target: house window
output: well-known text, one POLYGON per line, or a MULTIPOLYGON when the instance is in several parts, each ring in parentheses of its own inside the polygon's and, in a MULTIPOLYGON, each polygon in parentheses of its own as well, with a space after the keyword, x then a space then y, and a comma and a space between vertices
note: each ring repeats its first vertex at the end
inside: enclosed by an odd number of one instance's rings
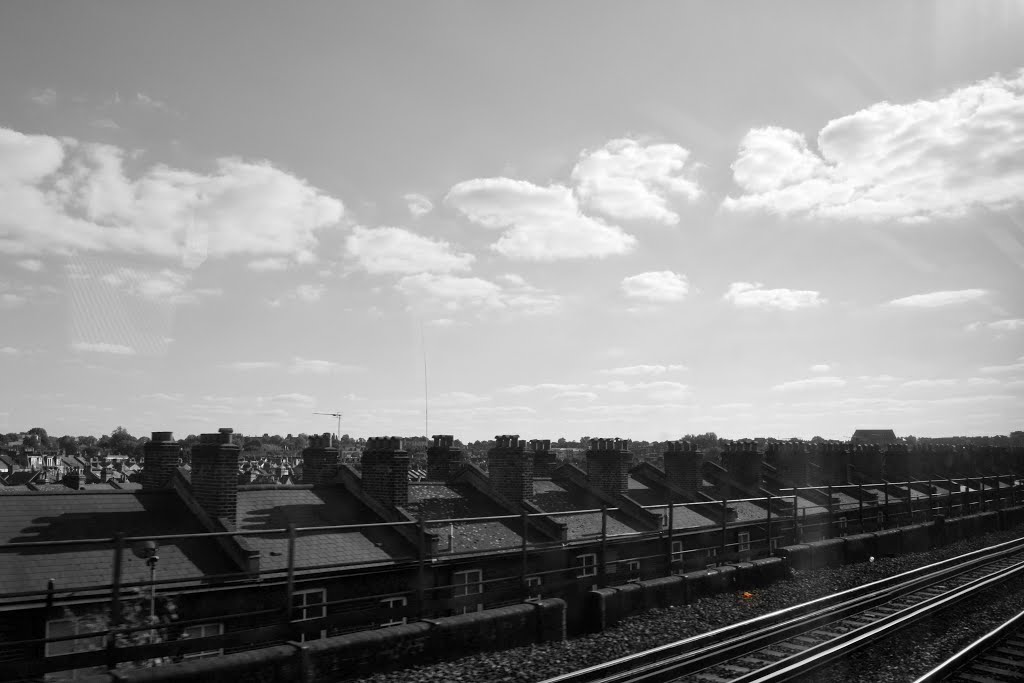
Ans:
POLYGON ((87 636, 91 632, 74 618, 64 618, 46 621, 46 636, 47 640, 58 638, 69 638, 53 642, 46 642, 44 650, 45 657, 50 657, 103 649, 104 645, 104 636, 87 636), (85 637, 70 638, 68 637, 80 635, 85 637))
POLYGON ((743 552, 750 552, 750 532, 739 532, 737 536, 738 546, 738 551, 742 553, 743 552))
POLYGON ((542 582, 542 578, 539 576, 526 576, 527 600, 538 600, 542 598, 541 588, 542 582))
POLYGON ((453 579, 453 596, 457 602, 455 613, 462 614, 481 611, 483 606, 481 597, 483 593, 482 576, 482 569, 472 569, 454 572, 453 579))
POLYGON ((778 544, 778 539, 776 538, 771 538, 769 541, 769 547, 770 551, 773 551, 777 548, 778 544))
POLYGON ((682 562, 684 558, 683 543, 680 539, 676 541, 672 541, 671 548, 671 558, 673 562, 682 562))
MULTIPOLYGON (((320 618, 326 616, 326 589, 310 589, 294 592, 292 598, 293 616, 292 622, 298 622, 320 618)), ((321 629, 318 636, 314 633, 305 633, 301 635, 300 642, 326 637, 326 629, 321 629)))
MULTIPOLYGON (((182 634, 182 638, 202 638, 223 635, 223 623, 212 623, 210 624, 203 624, 185 627, 182 634)), ((223 649, 217 649, 192 652, 184 655, 184 659, 194 659, 218 656, 223 654, 223 649)))
MULTIPOLYGON (((406 596, 392 596, 394 597, 385 598, 380 601, 380 608, 385 615, 394 610, 406 608, 408 603, 406 596)), ((397 625, 402 625, 407 623, 407 617, 403 616, 399 617, 396 616, 381 622, 380 626, 385 627, 397 625)))
POLYGON ((577 566, 579 570, 577 574, 577 578, 582 578, 596 576, 597 574, 597 554, 589 553, 587 554, 582 554, 577 556, 577 566))
POLYGON ((718 550, 717 548, 708 548, 706 555, 706 567, 712 567, 716 566, 717 562, 718 550))
POLYGON ((640 574, 640 560, 631 560, 626 563, 626 572, 630 578, 638 578, 640 574))
POLYGON ((838 531, 841 536, 845 536, 847 532, 848 521, 846 515, 841 515, 843 516, 838 517, 837 524, 838 531))

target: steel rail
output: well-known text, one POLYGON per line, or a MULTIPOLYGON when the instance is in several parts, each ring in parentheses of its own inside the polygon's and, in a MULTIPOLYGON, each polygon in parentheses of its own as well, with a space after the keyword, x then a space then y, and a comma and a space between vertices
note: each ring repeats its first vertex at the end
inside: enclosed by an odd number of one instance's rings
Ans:
MULTIPOLYGON (((1021 612, 988 633, 982 636, 929 671, 914 681, 914 683, 933 683, 951 678, 962 669, 965 673, 971 665, 983 658, 998 645, 1008 638, 1024 628, 1024 612, 1021 612)), ((1024 667, 1024 650, 1013 658, 1017 660, 1012 664, 1018 667, 1024 667)), ((1004 665, 1008 662, 997 662, 1004 665)))
POLYGON ((753 650, 756 642, 777 642, 790 632, 805 631, 821 622, 833 621, 856 611, 870 609, 871 604, 879 604, 979 567, 1024 550, 1024 539, 1016 539, 879 580, 748 620, 583 669, 547 679, 541 683, 607 683, 638 680, 657 680, 640 676, 670 667, 678 669, 685 662, 692 663, 687 668, 705 668, 717 662, 736 657, 736 653, 753 650))

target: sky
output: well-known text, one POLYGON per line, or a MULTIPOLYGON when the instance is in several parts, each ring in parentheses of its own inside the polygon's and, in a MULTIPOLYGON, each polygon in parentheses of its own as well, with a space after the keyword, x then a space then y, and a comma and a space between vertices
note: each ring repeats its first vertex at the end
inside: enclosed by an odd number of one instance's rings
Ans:
POLYGON ((355 436, 452 434, 461 440, 598 436, 661 440, 710 431, 725 437, 848 437, 856 428, 893 428, 898 435, 1004 434, 1024 427, 1024 17, 1020 2, 409 2, 3 2, 0 8, 0 432, 44 426, 51 434, 174 431, 177 437, 227 426, 245 434, 334 432, 336 419, 316 412, 342 412, 341 431, 355 436))

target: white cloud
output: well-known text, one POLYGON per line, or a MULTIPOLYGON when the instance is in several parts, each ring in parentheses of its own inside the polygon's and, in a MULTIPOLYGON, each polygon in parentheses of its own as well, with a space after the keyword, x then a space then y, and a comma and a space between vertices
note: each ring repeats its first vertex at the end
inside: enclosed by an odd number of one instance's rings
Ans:
POLYGON ((314 403, 315 399, 311 396, 299 393, 287 393, 271 396, 268 400, 274 403, 297 404, 305 405, 314 403))
POLYGON ((1000 384, 1000 380, 990 377, 986 378, 978 377, 972 377, 967 380, 967 384, 973 386, 978 386, 995 385, 1000 384))
POLYGON ((810 371, 816 373, 823 373, 831 371, 831 366, 827 364, 815 364, 810 367, 810 371))
POLYGON ((548 383, 540 383, 531 385, 515 385, 503 388, 502 391, 519 394, 522 393, 528 393, 540 391, 547 391, 562 392, 584 390, 589 386, 585 384, 570 384, 548 383))
POLYGON ((630 252, 636 246, 636 239, 619 228, 582 214, 576 198, 568 187, 560 185, 540 186, 524 181, 498 177, 468 180, 453 186, 444 201, 462 213, 471 221, 483 227, 502 230, 502 236, 491 248, 509 258, 542 262, 566 259, 601 258, 630 252))
POLYGON ((18 261, 17 260, 17 265, 22 268, 31 272, 39 272, 44 268, 44 264, 39 259, 23 259, 18 261))
POLYGON ((235 158, 219 158, 213 171, 206 174, 159 165, 151 166, 133 179, 125 175, 123 149, 108 145, 81 143, 73 139, 24 134, 0 127, 0 204, 5 207, 5 233, 0 239, 0 251, 19 254, 72 251, 119 252, 179 258, 186 267, 193 268, 207 258, 240 255, 290 257, 299 261, 312 261, 317 244, 316 230, 336 224, 344 213, 341 202, 316 190, 303 180, 264 162, 250 162, 235 158))
POLYGON ((51 106, 56 103, 58 96, 56 91, 52 88, 34 89, 29 96, 32 101, 41 106, 51 106))
POLYGON ((817 135, 817 152, 809 148, 803 136, 795 131, 772 127, 749 130, 741 143, 738 157, 732 166, 734 179, 744 193, 737 198, 727 197, 722 207, 733 210, 763 210, 784 215, 914 222, 961 215, 976 206, 997 210, 1022 203, 1024 193, 1024 69, 1014 77, 994 76, 954 91, 944 97, 905 104, 878 103, 853 114, 830 121, 817 135))
POLYGON ((431 212, 434 207, 431 201, 424 195, 416 193, 410 193, 403 196, 407 204, 408 210, 413 217, 417 219, 431 212))
POLYGON ((835 387, 842 387, 846 385, 846 381, 841 378, 833 376, 824 376, 784 382, 772 387, 773 391, 787 391, 809 389, 835 387))
POLYGON ((194 303, 202 296, 218 295, 222 293, 220 289, 203 289, 187 290, 187 285, 191 278, 191 274, 165 269, 157 272, 140 270, 127 267, 122 267, 100 277, 100 280, 114 287, 153 302, 168 302, 177 304, 194 303))
POLYGON ((8 346, 3 346, 5 347, 0 347, 0 354, 7 355, 20 355, 20 350, 16 348, 8 346))
POLYGON ((145 394, 140 397, 146 399, 161 400, 166 401, 177 402, 183 400, 183 395, 179 393, 170 394, 166 393, 158 392, 157 393, 145 394))
POLYGON ((686 366, 679 364, 671 364, 669 365, 639 365, 620 367, 600 370, 599 373, 620 376, 655 376, 662 375, 669 372, 675 372, 687 370, 686 366))
POLYGON ((629 220, 644 219, 672 225, 679 223, 679 216, 669 208, 668 199, 675 197, 694 200, 702 193, 696 182, 684 176, 683 171, 689 157, 689 151, 675 144, 658 144, 643 146, 637 141, 629 139, 613 139, 596 151, 584 151, 572 172, 572 179, 576 184, 576 193, 587 207, 613 218, 629 220))
POLYGON ((280 367, 279 363, 271 361, 237 361, 221 365, 225 368, 244 371, 266 369, 280 367))
POLYGON ((375 274, 393 273, 398 274, 412 274, 428 272, 439 272, 443 273, 466 270, 475 259, 471 254, 456 252, 448 242, 430 239, 401 228, 389 227, 370 229, 357 226, 346 240, 347 250, 368 273, 375 274))
POLYGON ((27 299, 23 296, 18 294, 8 292, 0 294, 0 307, 7 308, 14 308, 23 305, 27 299))
POLYGON ((1009 373, 1024 372, 1024 355, 1018 358, 1016 363, 1003 365, 984 366, 979 369, 981 373, 990 374, 998 374, 1009 373))
POLYGON ((494 282, 474 277, 463 277, 444 274, 421 273, 402 277, 395 287, 419 306, 437 306, 449 311, 471 308, 486 310, 503 310, 534 314, 548 314, 557 311, 561 304, 561 297, 555 294, 547 293, 527 285, 504 288, 494 282))
POLYGON ((269 271, 281 271, 288 268, 289 262, 286 258, 278 257, 268 257, 251 261, 247 264, 247 268, 258 272, 269 271))
POLYGON ((894 306, 917 308, 933 308, 963 303, 979 299, 987 295, 987 290, 981 289, 966 289, 968 290, 940 291, 909 296, 891 300, 888 304, 894 306))
POLYGON ((564 399, 571 400, 584 400, 588 401, 597 399, 598 395, 594 392, 588 391, 564 391, 551 396, 552 400, 564 399))
POLYGON ((118 355, 131 355, 135 354, 135 350, 131 347, 126 345, 103 342, 77 342, 72 344, 72 348, 77 351, 87 352, 104 353, 118 355))
POLYGON ((1005 319, 986 323, 976 322, 970 324, 966 326, 966 331, 976 331, 983 328, 998 332, 1010 332, 1024 329, 1024 319, 1019 318, 1017 319, 1005 319))
POLYGON ((627 296, 655 302, 669 302, 682 301, 690 290, 686 276, 669 271, 651 271, 627 277, 622 280, 621 287, 627 296))
POLYGON ((340 372, 358 372, 364 369, 360 366, 343 364, 331 361, 314 359, 307 359, 299 357, 294 357, 288 369, 294 373, 325 374, 330 374, 340 372))
POLYGON ((774 289, 764 289, 762 283, 733 282, 723 297, 738 307, 771 309, 791 311, 803 308, 810 308, 817 307, 827 302, 818 291, 808 290, 795 290, 782 288, 774 289))
POLYGON ((301 301, 308 303, 319 301, 326 289, 325 285, 303 284, 296 287, 295 292, 295 298, 301 301))
POLYGON ((482 395, 475 394, 470 392, 453 391, 451 392, 445 392, 431 398, 431 404, 440 407, 447 407, 473 405, 485 403, 491 400, 491 397, 482 395))
POLYGON ((90 125, 96 128, 111 130, 115 130, 120 129, 120 125, 110 118, 101 118, 91 121, 90 125))
POLYGON ((920 379, 902 382, 901 387, 910 388, 923 388, 946 387, 957 385, 957 380, 953 379, 920 379))

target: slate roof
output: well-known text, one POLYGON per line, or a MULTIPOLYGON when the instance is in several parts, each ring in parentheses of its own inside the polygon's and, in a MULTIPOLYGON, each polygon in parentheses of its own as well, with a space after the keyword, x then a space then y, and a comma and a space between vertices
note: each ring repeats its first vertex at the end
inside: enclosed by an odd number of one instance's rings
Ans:
POLYGON ((856 440, 868 443, 884 445, 890 443, 894 443, 898 440, 893 429, 856 429, 850 440, 856 440))
MULTIPOLYGON (((468 484, 449 483, 430 481, 409 484, 409 501, 405 508, 415 517, 422 516, 425 520, 508 515, 507 511, 502 508, 468 484)), ((522 542, 519 519, 470 522, 461 522, 427 525, 428 531, 439 536, 438 549, 443 552, 466 552, 518 548, 522 542), (451 543, 452 531, 454 531, 455 544, 451 543)), ((543 540, 530 535, 530 542, 543 540)))
MULTIPOLYGON (((642 506, 660 505, 658 508, 650 508, 649 512, 661 515, 666 520, 665 525, 667 526, 668 511, 665 505, 667 494, 664 489, 653 488, 630 477, 628 483, 627 496, 642 506)), ((691 508, 678 504, 674 507, 673 516, 673 529, 684 529, 710 526, 716 523, 698 512, 702 506, 695 506, 691 508)))
MULTIPOLYGON (((0 596, 21 591, 45 590, 51 577, 59 590, 109 585, 112 579, 112 545, 72 545, 36 548, 18 547, 21 542, 108 538, 117 530, 133 536, 197 533, 204 531, 175 493, 170 491, 122 492, 108 488, 102 492, 30 492, 24 495, 0 498, 0 596)), ((161 540, 159 551, 158 579, 200 580, 202 576, 233 571, 232 565, 212 539, 161 540)), ((144 560, 138 558, 129 550, 124 553, 122 574, 124 582, 149 581, 149 571, 144 560)))
MULTIPOLYGON (((600 508, 602 503, 583 491, 564 487, 554 481, 546 479, 534 479, 534 494, 533 501, 541 511, 548 513, 586 509, 600 508)), ((568 539, 572 540, 597 537, 601 536, 602 512, 569 514, 551 514, 552 519, 566 525, 568 539)), ((616 511, 608 514, 607 527, 607 535, 629 534, 647 530, 632 522, 628 517, 616 511)))
MULTIPOLYGON (((238 488, 238 529, 272 531, 286 528, 289 523, 299 527, 306 527, 376 523, 383 521, 340 486, 251 486, 238 488)), ((299 534, 296 543, 296 569, 310 571, 319 566, 349 563, 386 564, 412 557, 416 551, 396 532, 382 526, 348 531, 328 531, 299 534)), ((244 537, 250 545, 260 551, 260 572, 286 569, 288 562, 288 539, 283 533, 269 533, 244 537)))

